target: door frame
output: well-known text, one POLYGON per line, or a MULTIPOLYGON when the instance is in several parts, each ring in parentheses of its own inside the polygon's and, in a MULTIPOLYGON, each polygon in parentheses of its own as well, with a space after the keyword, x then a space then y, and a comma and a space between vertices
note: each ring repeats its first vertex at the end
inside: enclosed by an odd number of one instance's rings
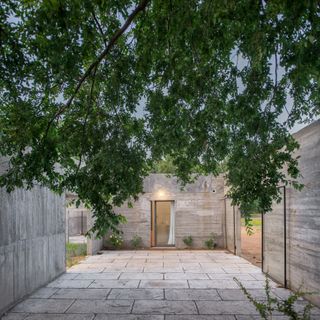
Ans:
POLYGON ((175 247, 175 243, 174 245, 164 245, 158 246, 157 244, 156 225, 157 219, 156 221, 157 206, 157 202, 170 202, 170 204, 173 211, 174 209, 174 200, 152 200, 150 201, 151 207, 151 240, 151 247, 175 247))

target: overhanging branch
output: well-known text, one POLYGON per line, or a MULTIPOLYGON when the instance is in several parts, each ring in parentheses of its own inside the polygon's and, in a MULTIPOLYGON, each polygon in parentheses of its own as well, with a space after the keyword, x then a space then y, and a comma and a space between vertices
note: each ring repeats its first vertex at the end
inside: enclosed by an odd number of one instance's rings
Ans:
POLYGON ((123 35, 139 12, 144 10, 148 4, 150 0, 142 0, 139 4, 129 16, 125 22, 119 30, 113 35, 108 44, 101 54, 97 58, 88 68, 82 76, 79 81, 72 95, 66 103, 67 104, 63 105, 55 115, 54 119, 63 113, 72 103, 75 97, 79 91, 81 87, 85 81, 91 74, 94 69, 100 64, 102 60, 104 60, 112 48, 116 43, 119 38, 123 35))

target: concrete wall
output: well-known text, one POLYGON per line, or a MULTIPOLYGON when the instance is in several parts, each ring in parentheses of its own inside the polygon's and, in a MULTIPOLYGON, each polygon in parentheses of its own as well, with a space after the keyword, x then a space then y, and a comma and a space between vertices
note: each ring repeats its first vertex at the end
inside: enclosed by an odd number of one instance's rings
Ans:
MULTIPOLYGON (((80 234, 81 230, 81 216, 85 217, 85 223, 83 224, 85 232, 89 231, 92 227, 94 223, 94 219, 91 212, 81 202, 78 208, 71 202, 77 199, 77 195, 69 192, 66 196, 67 207, 66 216, 66 229, 67 233, 66 237, 66 241, 69 241, 69 237, 80 234)), ((87 245, 87 255, 94 255, 103 248, 103 239, 98 239, 93 236, 91 238, 87 237, 86 239, 87 245)))
MULTIPOLYGON (((60 197, 54 194, 45 188, 35 187, 33 190, 27 191, 19 189, 9 194, 3 189, 0 189, 0 315, 14 303, 26 295, 55 278, 65 271, 65 215, 64 196, 60 197)), ((5 169, 5 162, 0 163, 0 175, 5 169)))
MULTIPOLYGON (((301 285, 301 289, 306 292, 318 292, 308 298, 320 307, 320 195, 320 122, 319 120, 294 134, 295 139, 300 143, 300 148, 296 155, 300 155, 299 166, 302 177, 300 180, 305 185, 304 189, 300 192, 291 188, 287 188, 287 277, 289 287, 293 289, 298 289, 301 285)), ((283 258, 279 257, 283 251, 283 233, 282 229, 283 205, 275 205, 272 213, 265 216, 265 220, 269 220, 264 235, 268 237, 269 244, 265 242, 269 249, 265 251, 264 256, 268 262, 269 273, 276 278, 280 276, 283 265, 283 258), (273 250, 270 249, 271 243, 270 237, 273 238, 272 244, 273 250), (279 258, 270 259, 272 255, 279 258)))
POLYGON ((225 232, 225 247, 231 252, 238 255, 241 255, 241 217, 240 210, 236 207, 231 205, 231 198, 225 198, 225 220, 224 224, 225 232))
POLYGON ((263 216, 263 230, 264 228, 263 237, 263 271, 269 274, 273 279, 282 284, 284 284, 284 265, 285 261, 284 256, 284 206, 283 195, 285 189, 281 188, 282 198, 281 202, 273 204, 273 210, 263 216))
POLYGON ((194 248, 200 248, 204 246, 204 241, 207 240, 212 232, 217 235, 216 239, 219 247, 224 247, 225 243, 224 224, 225 217, 224 212, 224 182, 223 178, 216 178, 209 176, 202 176, 197 179, 195 183, 187 185, 182 191, 175 177, 168 177, 164 174, 152 174, 144 180, 144 194, 133 204, 133 208, 129 208, 127 203, 120 208, 116 208, 116 212, 126 216, 128 223, 121 226, 125 243, 128 247, 132 238, 136 234, 142 237, 144 247, 151 247, 151 201, 168 200, 174 201, 175 211, 175 239, 177 248, 185 248, 183 241, 183 237, 191 235, 193 238, 194 248))
MULTIPOLYGON (((102 249, 103 249, 104 244, 103 246, 104 239, 99 239, 93 236, 91 238, 87 238, 87 253, 88 255, 92 255, 96 254, 102 249)), ((90 213, 88 211, 88 216, 87 214, 88 220, 87 219, 88 226, 88 230, 91 229, 94 223, 94 219, 90 213)))
POLYGON ((69 236, 72 236, 84 234, 88 231, 87 226, 87 215, 89 211, 87 209, 83 208, 67 208, 66 212, 66 216, 68 229, 67 231, 69 236))

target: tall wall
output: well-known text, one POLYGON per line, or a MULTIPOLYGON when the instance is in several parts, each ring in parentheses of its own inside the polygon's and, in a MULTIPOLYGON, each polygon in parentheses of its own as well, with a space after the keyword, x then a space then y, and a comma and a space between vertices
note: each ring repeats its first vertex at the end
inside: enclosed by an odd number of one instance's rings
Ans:
MULTIPOLYGON (((14 303, 36 289, 52 280, 65 271, 65 217, 64 196, 60 197, 54 194, 45 188, 36 187, 29 191, 19 189, 9 194, 4 189, 0 189, 0 315, 14 303)), ((5 165, 0 163, 0 175, 5 165)))
POLYGON ((77 208, 73 207, 71 208, 67 208, 66 213, 66 217, 67 221, 66 224, 68 228, 67 232, 69 236, 81 235, 85 234, 88 230, 87 225, 87 215, 89 211, 85 208, 77 208))
POLYGON ((176 178, 172 177, 168 177, 164 174, 152 174, 144 180, 144 194, 140 196, 139 200, 133 204, 133 208, 129 208, 126 204, 120 208, 116 208, 116 212, 120 213, 126 217, 129 222, 121 227, 125 243, 128 244, 135 234, 141 236, 145 247, 150 247, 151 243, 151 201, 164 200, 169 200, 174 201, 175 211, 175 236, 177 248, 184 248, 183 238, 190 235, 193 237, 194 247, 204 247, 204 240, 207 240, 212 232, 218 235, 216 239, 219 247, 224 247, 225 243, 224 228, 224 182, 223 178, 216 178, 209 176, 202 176, 197 179, 195 183, 189 184, 182 190, 176 178))
MULTIPOLYGON (((267 213, 263 217, 263 227, 264 231, 263 236, 263 271, 271 276, 275 280, 280 283, 284 284, 284 269, 285 271, 284 265, 285 261, 284 256, 284 204, 283 197, 284 189, 281 187, 282 199, 279 203, 274 203, 272 212, 267 213)), ((287 210, 288 215, 290 210, 287 210)))
POLYGON ((225 219, 224 223, 225 233, 225 248, 234 254, 241 255, 241 214, 239 208, 231 205, 231 198, 225 198, 225 219))
MULTIPOLYGON (((289 287, 293 289, 298 289, 301 285, 301 289, 306 292, 316 292, 318 293, 310 296, 310 300, 320 306, 320 236, 320 121, 316 121, 294 135, 295 139, 300 143, 300 149, 296 152, 296 156, 300 156, 299 163, 299 167, 302 176, 300 180, 305 185, 301 192, 288 187, 286 191, 287 213, 287 278, 289 287)), ((265 220, 268 220, 264 234, 273 238, 273 251, 270 247, 264 252, 265 260, 269 259, 268 270, 271 276, 279 277, 284 267, 283 263, 284 257, 280 257, 283 250, 283 216, 283 205, 279 204, 274 206, 273 212, 265 216, 265 220), (271 259, 272 254, 277 258, 271 259)), ((265 243, 268 247, 267 239, 265 239, 265 243)))

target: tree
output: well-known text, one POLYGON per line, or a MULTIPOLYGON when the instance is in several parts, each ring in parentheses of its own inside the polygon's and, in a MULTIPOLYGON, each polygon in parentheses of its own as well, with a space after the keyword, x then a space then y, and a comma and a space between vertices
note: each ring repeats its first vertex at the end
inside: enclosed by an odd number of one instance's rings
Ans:
POLYGON ((297 160, 291 155, 298 146, 288 131, 297 121, 310 120, 319 114, 320 44, 320 10, 318 1, 279 1, 143 0, 139 1, 127 0, 32 0, 28 1, 6 0, 1 2, 0 48, 1 52, 0 69, 0 130, 1 155, 10 157, 10 168, 1 178, 1 185, 10 191, 17 187, 31 188, 35 182, 59 192, 69 190, 78 194, 81 201, 92 208, 96 223, 93 228, 101 237, 109 228, 116 229, 121 217, 114 214, 112 208, 128 199, 136 198, 142 190, 142 183, 155 161, 170 157, 182 182, 188 182, 194 167, 201 168, 201 172, 217 174, 221 162, 227 169, 226 177, 234 204, 243 205, 255 199, 264 212, 270 210, 272 201, 279 199, 278 184, 295 182, 298 177, 297 160), (287 120, 279 121, 279 117, 288 108, 287 120), (280 169, 287 166, 288 176, 280 169))
POLYGON ((176 174, 176 168, 173 163, 173 159, 171 157, 167 157, 163 159, 161 159, 153 164, 153 168, 151 170, 152 173, 161 173, 165 174, 172 175, 176 174))

